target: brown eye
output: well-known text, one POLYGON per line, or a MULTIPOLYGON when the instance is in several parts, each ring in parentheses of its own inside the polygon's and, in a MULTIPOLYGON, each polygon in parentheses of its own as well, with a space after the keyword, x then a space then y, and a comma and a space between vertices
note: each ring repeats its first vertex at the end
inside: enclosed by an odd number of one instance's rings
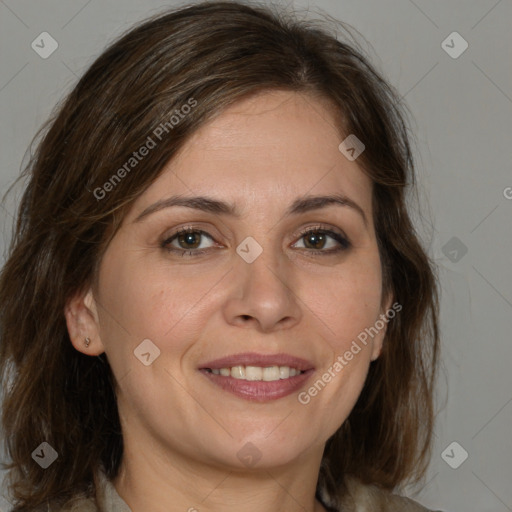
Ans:
POLYGON ((179 234, 176 239, 182 248, 188 249, 193 248, 197 248, 201 241, 201 234, 196 232, 188 232, 190 233, 179 234), (183 245, 188 246, 183 248, 183 245))
POLYGON ((330 230, 315 228, 310 228, 301 232, 301 240, 304 239, 304 249, 310 249, 315 254, 330 254, 346 250, 351 246, 350 242, 345 237, 340 234, 330 230), (328 247, 329 239, 335 241, 330 243, 330 247, 328 247))
POLYGON ((189 228, 183 228, 162 242, 160 246, 169 252, 181 254, 183 256, 193 256, 203 254, 208 247, 200 247, 203 242, 203 239, 207 238, 213 241, 213 238, 207 233, 201 230, 189 228))
POLYGON ((322 233, 316 232, 311 232, 304 236, 305 242, 305 246, 308 248, 317 249, 321 249, 324 247, 326 240, 326 235, 322 233))

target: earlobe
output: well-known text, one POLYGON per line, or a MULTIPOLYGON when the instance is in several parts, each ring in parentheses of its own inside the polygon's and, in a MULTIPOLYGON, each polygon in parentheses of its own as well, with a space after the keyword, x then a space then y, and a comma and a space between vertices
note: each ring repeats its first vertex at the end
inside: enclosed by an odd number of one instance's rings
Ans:
POLYGON ((99 319, 92 289, 88 289, 86 293, 78 293, 68 300, 64 309, 67 327, 70 340, 75 349, 87 355, 98 355, 104 352, 104 348, 100 336, 99 319))
POLYGON ((374 343, 371 359, 372 362, 379 358, 382 350, 383 343, 382 341, 378 343, 374 343))
POLYGON ((380 357, 382 351, 386 333, 387 327, 388 326, 384 326, 384 328, 378 334, 374 340, 372 350, 371 361, 374 361, 380 357))
MULTIPOLYGON (((383 301, 384 308, 381 312, 379 317, 380 321, 384 323, 384 326, 380 329, 378 334, 374 340, 372 350, 371 361, 374 361, 379 358, 382 352, 383 346, 385 340, 387 329, 387 325, 389 321, 387 312, 391 309, 393 298, 393 296, 390 292, 387 296, 385 301, 383 301)), ((377 326, 379 321, 377 321, 376 324, 377 326)))
POLYGON ((393 299, 394 299, 393 295, 390 291, 385 297, 385 298, 382 304, 383 309, 382 314, 386 314, 391 308, 393 303, 393 299))

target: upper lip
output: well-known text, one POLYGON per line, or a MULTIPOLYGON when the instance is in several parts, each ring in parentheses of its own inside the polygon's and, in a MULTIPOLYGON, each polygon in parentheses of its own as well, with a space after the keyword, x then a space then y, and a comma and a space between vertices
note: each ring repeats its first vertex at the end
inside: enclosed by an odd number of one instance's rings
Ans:
POLYGON ((232 355, 199 364, 199 369, 215 369, 228 368, 236 366, 256 366, 260 367, 281 366, 286 366, 303 371, 309 370, 315 367, 310 361, 284 353, 272 354, 261 354, 250 352, 232 355))

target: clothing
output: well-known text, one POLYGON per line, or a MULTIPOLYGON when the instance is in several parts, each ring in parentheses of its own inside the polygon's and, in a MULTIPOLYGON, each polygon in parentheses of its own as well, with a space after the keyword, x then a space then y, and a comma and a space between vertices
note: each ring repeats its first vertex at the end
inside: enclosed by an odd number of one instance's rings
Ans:
MULTIPOLYGON (((338 512, 432 512, 411 499, 395 495, 370 485, 364 485, 355 481, 350 481, 348 487, 350 496, 340 508, 331 508, 332 503, 325 491, 321 491, 319 496, 326 510, 338 512)), ((112 483, 106 477, 101 470, 95 478, 96 488, 96 498, 78 498, 57 512, 132 512, 124 500, 120 497, 112 483)))
POLYGON ((332 499, 324 489, 320 489, 319 498, 322 503, 328 512, 433 512, 443 512, 441 511, 432 511, 419 504, 411 499, 393 494, 374 485, 366 485, 354 479, 347 479, 348 496, 344 500, 339 508, 333 507, 332 499))

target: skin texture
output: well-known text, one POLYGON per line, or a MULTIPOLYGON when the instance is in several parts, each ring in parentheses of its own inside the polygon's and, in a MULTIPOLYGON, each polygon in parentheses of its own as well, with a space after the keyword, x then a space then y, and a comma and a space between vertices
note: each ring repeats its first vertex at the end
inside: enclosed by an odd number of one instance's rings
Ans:
POLYGON ((331 106, 323 100, 293 92, 271 91, 240 101, 200 128, 162 172, 156 181, 137 199, 101 261, 98 289, 71 299, 65 310, 70 339, 77 350, 90 355, 106 353, 119 386, 118 403, 126 451, 114 486, 133 511, 239 511, 242 503, 244 511, 323 511, 314 495, 324 444, 346 419, 359 396, 371 363, 381 351, 385 327, 306 405, 299 403, 296 392, 277 400, 258 403, 239 398, 214 385, 198 369, 199 363, 242 352, 288 353, 311 361, 316 370, 300 391, 307 390, 351 345, 352 341, 390 307, 391 300, 382 301, 382 274, 372 215, 370 179, 337 149, 343 138, 336 129, 331 106), (133 222, 151 204, 176 194, 211 197, 236 204, 240 218, 204 212, 180 206, 163 209, 133 222), (307 195, 327 195, 335 193, 345 194, 362 208, 368 222, 352 207, 334 205, 287 217, 284 212, 295 199, 307 195), (200 256, 182 256, 163 249, 160 244, 186 225, 205 231, 213 238, 199 236, 181 245, 175 237, 171 247, 207 251, 200 256), (341 245, 328 236, 323 245, 300 233, 302 229, 319 227, 344 234, 352 246, 336 254, 313 254, 314 249, 326 252, 341 245), (160 357, 146 367, 133 354, 143 339, 149 339, 160 349, 160 357), (248 235, 254 238, 264 250, 254 262, 246 263, 235 250, 248 235), (262 456, 259 462, 249 469, 236 455, 250 441, 262 456), (83 342, 85 337, 92 339, 88 349, 83 342))

